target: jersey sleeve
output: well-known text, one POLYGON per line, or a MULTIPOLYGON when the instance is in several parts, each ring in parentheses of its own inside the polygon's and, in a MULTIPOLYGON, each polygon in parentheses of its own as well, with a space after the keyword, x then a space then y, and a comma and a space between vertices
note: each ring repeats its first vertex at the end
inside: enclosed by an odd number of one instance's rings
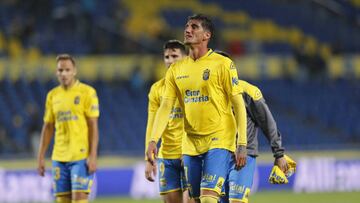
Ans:
POLYGON ((222 73, 224 84, 224 88, 228 95, 235 95, 243 93, 243 89, 239 83, 238 74, 237 75, 237 70, 234 63, 230 60, 223 62, 223 69, 222 67, 223 75, 222 73))
POLYGON ((85 115, 88 117, 99 117, 100 112, 99 111, 99 103, 97 94, 95 89, 91 88, 88 92, 86 96, 85 105, 84 103, 85 115))
POLYGON ((173 65, 171 65, 166 74, 165 79, 165 92, 163 96, 165 98, 172 99, 176 99, 177 95, 176 94, 176 86, 174 74, 175 68, 173 65))
POLYGON ((157 93, 157 90, 155 85, 153 85, 150 90, 150 92, 148 96, 149 100, 148 107, 148 115, 146 131, 145 148, 145 160, 147 159, 146 154, 148 146, 149 141, 150 143, 151 134, 153 126, 156 113, 160 105, 160 101, 159 96, 157 93))
POLYGON ((157 94, 157 90, 155 85, 153 85, 150 90, 148 97, 149 101, 148 108, 148 113, 152 113, 156 112, 160 105, 160 100, 159 96, 161 96, 157 94))
POLYGON ((43 119, 44 123, 54 123, 55 121, 55 119, 52 106, 52 94, 50 91, 47 95, 46 99, 45 108, 44 118, 43 119))
POLYGON ((262 96, 261 91, 257 88, 256 88, 254 96, 254 100, 253 105, 249 106, 250 110, 254 116, 255 120, 257 124, 260 128, 267 139, 270 143, 273 154, 275 158, 282 157, 284 154, 284 149, 282 146, 282 141, 281 134, 278 129, 274 118, 268 106, 262 96))

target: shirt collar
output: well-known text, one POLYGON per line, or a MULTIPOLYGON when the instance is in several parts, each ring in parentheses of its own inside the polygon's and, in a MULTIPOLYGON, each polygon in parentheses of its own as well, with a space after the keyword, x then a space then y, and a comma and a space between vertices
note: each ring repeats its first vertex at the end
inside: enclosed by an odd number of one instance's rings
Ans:
POLYGON ((208 52, 199 58, 195 60, 190 57, 188 57, 194 61, 198 61, 203 59, 211 55, 214 51, 212 49, 208 49, 208 52))
POLYGON ((72 90, 74 88, 79 85, 80 82, 78 81, 80 80, 76 80, 73 85, 69 87, 66 89, 62 86, 61 87, 63 90, 68 91, 72 90))

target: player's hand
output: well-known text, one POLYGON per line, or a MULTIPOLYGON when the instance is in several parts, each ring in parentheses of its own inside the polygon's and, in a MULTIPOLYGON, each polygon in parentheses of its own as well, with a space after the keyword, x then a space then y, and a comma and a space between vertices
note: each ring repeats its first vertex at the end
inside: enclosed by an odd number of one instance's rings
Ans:
POLYGON ((155 163, 154 165, 152 164, 148 161, 146 161, 145 174, 146 179, 152 182, 156 181, 155 180, 157 169, 157 167, 155 163))
POLYGON ((151 163, 149 164, 155 165, 155 160, 157 157, 157 147, 155 142, 154 141, 150 141, 152 142, 149 142, 147 153, 146 152, 147 157, 147 161, 151 163))
POLYGON ((286 174, 288 170, 288 165, 286 160, 285 157, 279 157, 281 158, 276 158, 275 161, 274 165, 277 165, 280 169, 282 171, 286 174))
POLYGON ((236 160, 235 169, 238 170, 239 170, 246 165, 247 155, 247 151, 246 146, 244 146, 238 145, 235 152, 235 162, 236 160))
POLYGON ((88 172, 89 174, 93 174, 96 170, 97 168, 96 158, 89 156, 89 158, 87 160, 87 166, 88 172))
POLYGON ((38 169, 38 174, 43 177, 45 176, 45 169, 46 171, 45 163, 45 159, 43 158, 39 158, 38 163, 38 167, 37 171, 38 169))

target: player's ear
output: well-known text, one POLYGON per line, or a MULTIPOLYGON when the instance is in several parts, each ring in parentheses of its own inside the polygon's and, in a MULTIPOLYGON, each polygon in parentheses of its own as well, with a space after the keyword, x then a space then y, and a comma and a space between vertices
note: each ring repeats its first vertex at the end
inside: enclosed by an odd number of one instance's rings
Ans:
POLYGON ((74 67, 74 76, 78 75, 77 74, 77 69, 75 65, 74 67))
POLYGON ((207 31, 205 32, 204 33, 204 41, 210 40, 211 36, 211 33, 207 31))

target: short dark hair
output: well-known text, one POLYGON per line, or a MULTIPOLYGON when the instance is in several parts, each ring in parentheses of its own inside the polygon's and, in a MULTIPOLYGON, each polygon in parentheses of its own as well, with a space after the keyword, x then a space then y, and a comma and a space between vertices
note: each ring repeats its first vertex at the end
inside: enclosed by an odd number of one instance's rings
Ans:
POLYGON ((56 58, 56 62, 59 62, 61 60, 70 60, 74 66, 76 65, 74 57, 73 57, 69 54, 59 54, 56 58))
POLYGON ((166 49, 181 49, 179 50, 183 53, 181 54, 187 55, 187 53, 186 48, 184 44, 178 40, 174 39, 170 39, 172 40, 168 40, 164 45, 163 48, 164 52, 166 49))
POLYGON ((191 16, 189 16, 187 20, 189 21, 190 20, 197 20, 201 21, 201 24, 204 29, 210 32, 213 37, 214 31, 214 25, 211 19, 207 16, 203 14, 195 14, 191 16))

